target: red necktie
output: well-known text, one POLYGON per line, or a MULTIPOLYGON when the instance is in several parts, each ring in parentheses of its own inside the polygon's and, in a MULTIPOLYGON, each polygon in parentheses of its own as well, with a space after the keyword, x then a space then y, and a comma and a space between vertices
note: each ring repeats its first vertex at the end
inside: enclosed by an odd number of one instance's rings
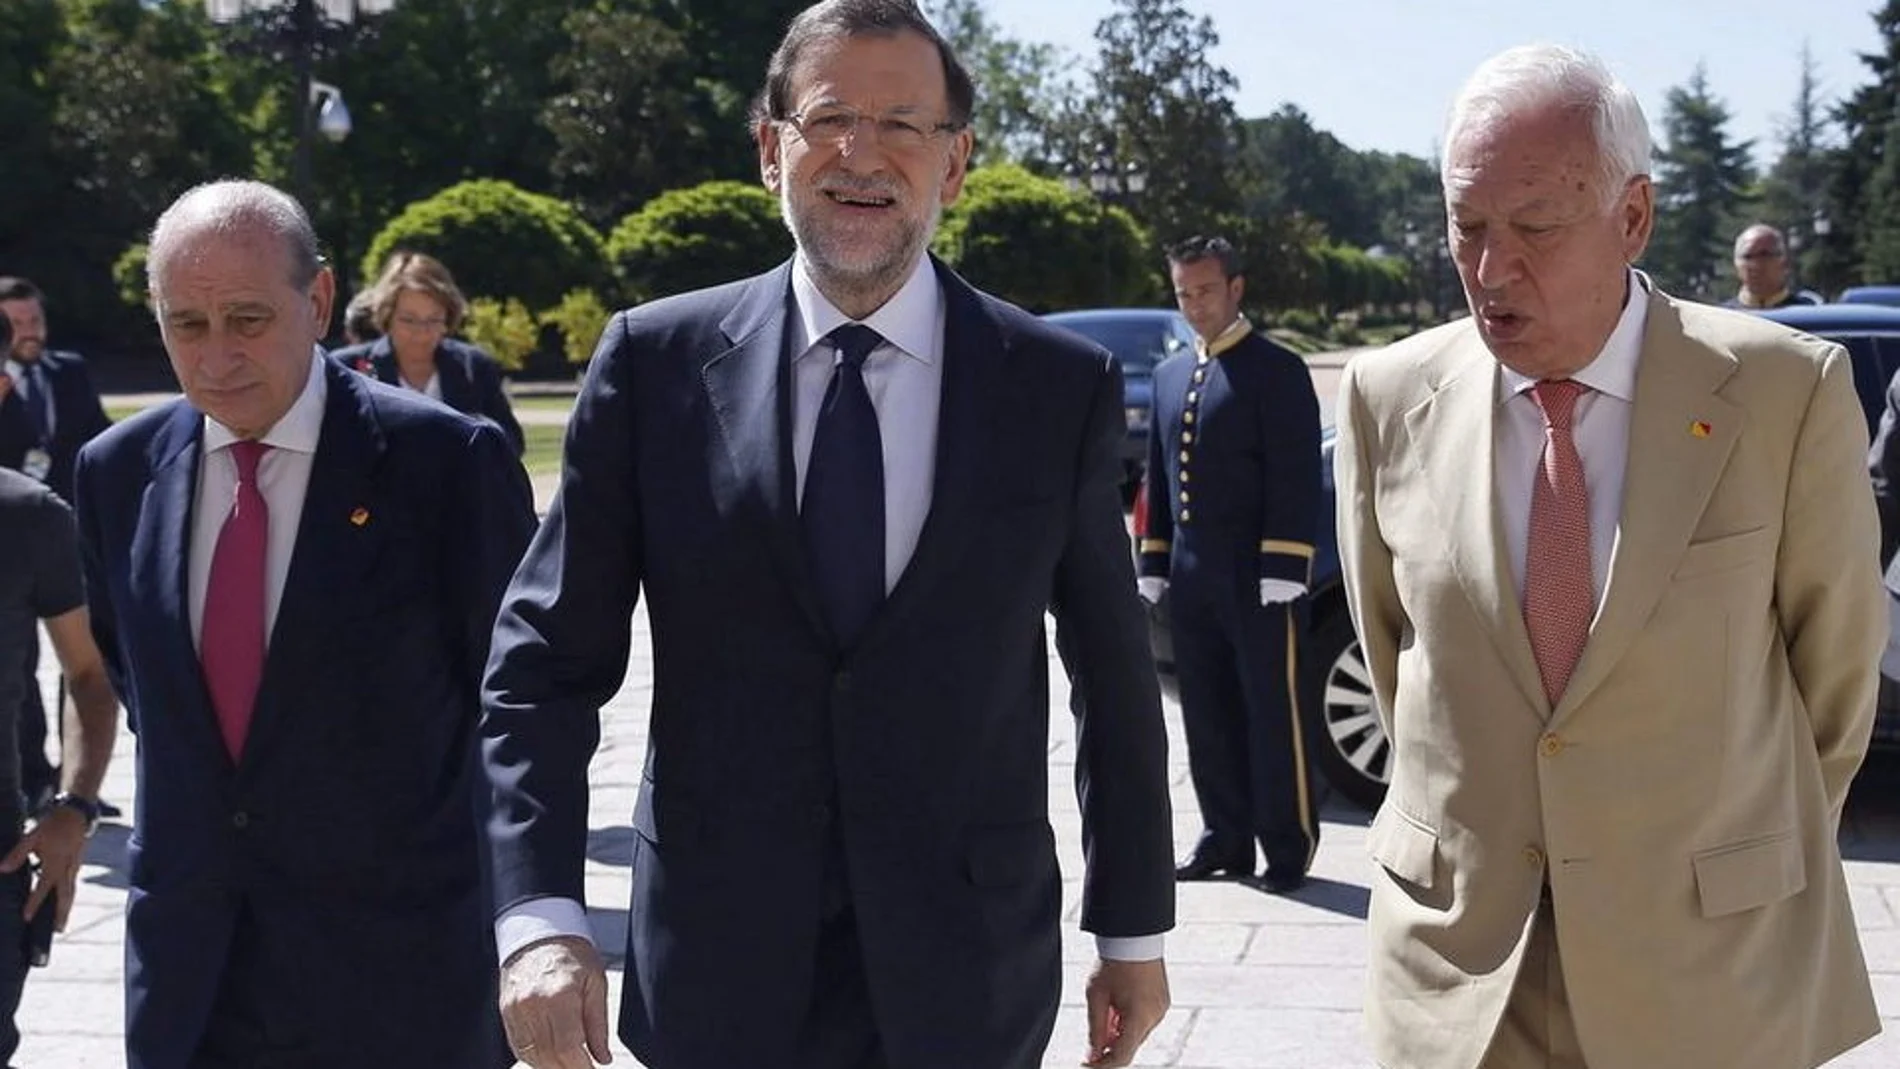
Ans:
POLYGON ((263 670, 266 641, 266 554, 268 538, 268 509, 255 480, 260 460, 268 447, 257 441, 237 441, 229 449, 238 471, 233 504, 219 534, 210 568, 202 620, 200 648, 202 669, 222 736, 233 761, 241 756, 263 670))
POLYGON ((1587 640, 1595 602, 1588 495, 1583 468, 1572 434, 1573 407, 1587 388, 1571 379, 1539 382, 1531 392, 1546 420, 1546 438, 1533 490, 1526 561, 1524 616, 1546 694, 1553 708, 1559 703, 1587 640))

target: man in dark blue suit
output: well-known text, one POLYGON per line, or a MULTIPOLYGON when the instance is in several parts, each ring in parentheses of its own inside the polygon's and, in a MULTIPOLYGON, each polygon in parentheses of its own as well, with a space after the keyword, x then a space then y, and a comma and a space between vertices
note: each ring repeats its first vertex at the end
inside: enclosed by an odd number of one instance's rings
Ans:
POLYGON ((1317 533, 1323 517, 1318 403, 1307 367, 1297 355, 1269 340, 1239 312, 1245 285, 1233 246, 1217 237, 1188 239, 1169 251, 1170 272, 1178 303, 1199 338, 1195 353, 1173 356, 1155 369, 1146 524, 1140 559, 1142 592, 1154 601, 1165 588, 1193 783, 1205 826, 1202 836, 1176 872, 1181 880, 1204 880, 1220 874, 1253 878, 1256 839, 1266 862, 1260 886, 1280 894, 1300 888, 1319 842, 1316 800, 1299 708, 1296 646, 1317 533))
MULTIPOLYGON (((79 447, 110 425, 81 355, 46 348, 47 324, 42 293, 34 283, 21 277, 0 277, 0 312, 8 321, 14 338, 0 367, 0 467, 12 468, 43 482, 64 500, 71 501, 73 468, 79 447)), ((27 652, 25 700, 15 725, 21 768, 20 785, 33 809, 45 802, 56 790, 60 772, 46 757, 47 720, 37 675, 37 646, 27 652)))
POLYGON ((131 885, 126 920, 126 1044, 132 1069, 442 1065, 491 1068, 509 1063, 496 1011, 495 960, 478 824, 486 799, 476 742, 480 680, 497 603, 534 523, 526 477, 493 427, 364 378, 317 354, 335 287, 301 206, 269 185, 223 181, 189 191, 160 218, 150 241, 151 302, 185 398, 120 423, 81 452, 76 496, 97 634, 139 740, 137 819, 128 857, 131 885))
POLYGON ((1125 432, 1118 365, 1105 353, 971 288, 924 252, 939 210, 959 194, 971 145, 969 76, 909 0, 832 0, 798 15, 772 61, 756 124, 764 182, 779 195, 799 253, 767 275, 625 311, 606 328, 569 429, 561 490, 503 605, 485 695, 504 1018, 517 1053, 537 1069, 580 1067, 607 1056, 605 977, 581 911, 587 763, 599 739, 599 709, 623 681, 635 600, 644 592, 654 638, 654 692, 646 771, 634 817, 633 895, 619 1035, 653 1069, 1024 1069, 1041 1064, 1060 996, 1061 882, 1048 815, 1047 611, 1072 680, 1085 860, 1080 925, 1098 937, 1100 961, 1089 984, 1088 1064, 1125 1066, 1168 1006, 1161 943, 1173 920, 1165 739, 1120 505, 1118 447, 1125 432))

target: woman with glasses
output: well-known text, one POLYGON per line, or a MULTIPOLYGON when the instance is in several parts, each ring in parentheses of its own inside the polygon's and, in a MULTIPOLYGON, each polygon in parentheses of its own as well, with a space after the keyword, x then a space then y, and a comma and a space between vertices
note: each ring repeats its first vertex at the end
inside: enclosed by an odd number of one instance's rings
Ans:
POLYGON ((383 336, 364 346, 340 350, 334 355, 385 382, 423 393, 461 412, 491 420, 502 430, 518 457, 524 450, 524 437, 504 391, 499 366, 493 357, 471 344, 452 337, 466 317, 467 302, 445 265, 427 254, 399 251, 389 260, 374 286, 373 319, 383 336))

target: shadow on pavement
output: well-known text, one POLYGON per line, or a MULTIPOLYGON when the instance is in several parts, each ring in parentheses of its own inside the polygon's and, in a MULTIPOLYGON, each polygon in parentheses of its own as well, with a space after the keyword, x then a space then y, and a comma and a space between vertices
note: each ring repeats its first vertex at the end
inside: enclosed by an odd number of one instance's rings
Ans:
POLYGON ((127 844, 131 831, 129 826, 116 823, 101 823, 86 845, 82 864, 103 867, 106 871, 100 874, 86 877, 84 882, 97 886, 122 890, 128 888, 127 844))
MULTIPOLYGON (((1343 916, 1363 920, 1367 917, 1369 906, 1369 888, 1358 884, 1314 876, 1310 876, 1299 890, 1280 896, 1296 902, 1343 916)), ((1245 884, 1265 894, 1273 893, 1249 882, 1245 884)))
POLYGON ((589 906, 587 912, 594 941, 609 969, 623 969, 628 936, 629 924, 628 910, 622 908, 606 908, 589 906))
POLYGON ((1871 755, 1858 774, 1850 791, 1842 821, 1840 844, 1843 857, 1849 860, 1880 862, 1900 862, 1900 753, 1879 752, 1871 755))
POLYGON ((586 855, 588 859, 599 864, 623 867, 630 866, 632 861, 634 831, 629 825, 616 825, 608 828, 590 829, 587 836, 586 855))

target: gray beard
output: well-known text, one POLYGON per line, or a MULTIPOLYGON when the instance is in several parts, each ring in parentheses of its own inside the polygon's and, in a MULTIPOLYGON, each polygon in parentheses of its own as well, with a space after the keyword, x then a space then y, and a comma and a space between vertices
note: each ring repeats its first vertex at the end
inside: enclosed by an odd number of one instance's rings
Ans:
POLYGON ((839 265, 829 253, 827 236, 808 231, 795 212, 788 185, 782 185, 780 192, 781 216, 806 261, 814 282, 833 303, 874 310, 900 289, 937 228, 941 217, 941 203, 932 198, 930 214, 922 226, 905 228, 902 240, 892 254, 879 258, 867 267, 857 270, 839 265))

